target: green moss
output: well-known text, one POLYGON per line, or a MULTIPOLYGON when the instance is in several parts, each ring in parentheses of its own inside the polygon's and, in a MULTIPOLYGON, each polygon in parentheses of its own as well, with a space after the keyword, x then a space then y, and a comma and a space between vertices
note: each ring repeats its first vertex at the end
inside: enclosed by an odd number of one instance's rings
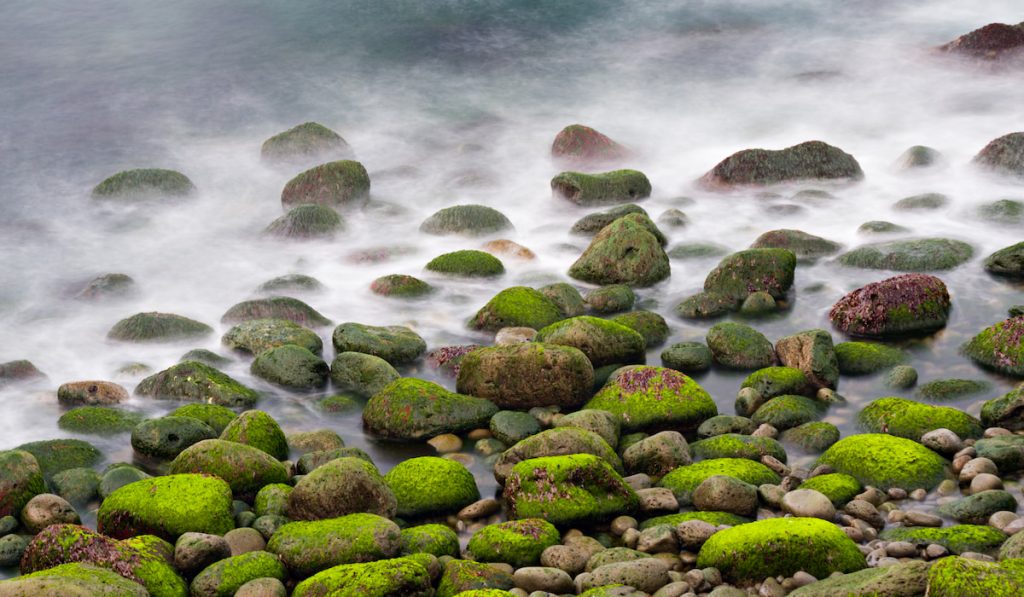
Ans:
POLYGON ((1002 490, 984 490, 943 504, 937 509, 937 513, 963 523, 976 524, 986 524, 994 513, 1001 511, 1015 512, 1018 506, 1016 499, 1009 492, 1002 490))
POLYGON ((906 354, 900 349, 876 343, 854 341, 835 344, 835 352, 837 359, 840 373, 847 375, 859 375, 873 373, 900 364, 906 360, 906 354))
POLYGON ((708 393, 689 377, 672 369, 644 366, 633 366, 619 369, 602 389, 586 404, 585 408, 609 411, 619 417, 623 429, 629 431, 656 429, 670 427, 674 429, 695 429, 706 419, 717 414, 717 407, 708 393))
POLYGON ((697 567, 702 568, 712 566, 718 569, 726 579, 735 582, 758 582, 767 577, 790 576, 801 570, 822 579, 835 572, 853 572, 867 567, 864 556, 853 541, 837 526, 829 522, 812 518, 774 518, 755 522, 714 533, 702 547, 698 555, 697 567))
POLYGON ((266 485, 257 492, 254 502, 254 510, 257 516, 272 515, 282 515, 286 514, 288 497, 293 489, 291 486, 281 483, 272 484, 266 485))
POLYGON ((820 492, 830 499, 835 507, 840 508, 861 492, 862 488, 861 484, 852 476, 840 473, 830 473, 813 477, 805 481, 800 485, 799 489, 810 489, 820 492))
POLYGON ((927 432, 940 428, 949 429, 962 438, 979 438, 983 430, 980 421, 958 409, 928 405, 897 397, 887 397, 872 401, 860 413, 858 419, 861 426, 868 431, 874 433, 885 433, 917 441, 927 432))
POLYGON ((867 569, 828 578, 797 589, 788 595, 795 597, 880 597, 902 595, 923 595, 927 587, 928 563, 917 560, 911 560, 888 566, 867 569))
POLYGON ((454 206, 442 209, 427 218, 420 226, 420 231, 428 234, 439 235, 447 235, 454 234, 473 237, 487 235, 506 230, 511 229, 512 225, 506 216, 497 210, 483 205, 469 204, 454 206))
POLYGON ((799 426, 819 419, 825 414, 826 408, 824 404, 803 396, 791 395, 786 395, 773 398, 758 408, 751 418, 758 425, 767 423, 780 430, 784 430, 799 426))
POLYGON ((277 422, 267 413, 257 410, 250 410, 242 413, 230 422, 221 434, 219 439, 245 444, 259 449, 277 459, 282 460, 288 457, 289 450, 286 437, 277 422))
POLYGON ((570 284, 561 282, 544 286, 536 289, 542 294, 553 302, 559 309, 563 317, 572 317, 582 315, 585 311, 586 305, 583 298, 578 290, 570 284))
POLYGON ((170 470, 173 474, 188 473, 203 473, 216 476, 228 483, 238 498, 252 497, 265 485, 273 483, 282 483, 288 480, 288 471, 277 459, 258 448, 237 442, 214 439, 199 442, 182 451, 171 463, 170 470))
POLYGON ((353 413, 358 413, 362 407, 362 403, 355 396, 351 395, 340 394, 326 397, 316 403, 315 406, 321 412, 332 415, 345 415, 353 413))
POLYGON ((134 390, 136 394, 142 396, 150 396, 159 400, 190 400, 224 406, 251 407, 259 399, 259 394, 220 371, 202 363, 194 361, 186 361, 143 379, 134 390))
POLYGON ((368 430, 381 437, 404 440, 426 439, 444 433, 460 433, 487 426, 489 419, 498 409, 491 401, 450 392, 437 384, 413 378, 401 378, 390 383, 370 399, 363 411, 363 421, 368 430))
POLYGON ((230 487, 222 480, 212 476, 192 474, 173 474, 138 481, 122 487, 111 494, 101 504, 98 514, 98 527, 101 533, 117 538, 124 538, 144 534, 152 534, 173 542, 177 537, 186 532, 200 532, 221 535, 234 528, 231 506, 232 495, 230 487))
POLYGON ((726 475, 756 486, 767 483, 776 484, 780 482, 780 477, 770 469, 759 462, 740 458, 720 458, 697 462, 693 464, 676 468, 661 479, 657 486, 671 489, 681 505, 689 505, 692 501, 692 492, 707 478, 718 475, 726 475))
POLYGON ((400 528, 393 522, 376 514, 356 513, 336 518, 304 522, 291 522, 279 528, 267 545, 266 550, 277 555, 295 578, 304 578, 338 565, 366 562, 394 557, 399 553, 401 546, 400 528))
POLYGON ((622 284, 613 284, 594 289, 586 294, 586 304, 595 312, 601 314, 613 313, 630 310, 636 301, 636 295, 629 286, 622 284))
POLYGON ((272 383, 292 389, 307 390, 326 387, 329 374, 329 367, 321 358, 303 347, 289 344, 269 349, 259 354, 250 366, 250 373, 272 383))
POLYGON ((732 322, 722 322, 711 327, 706 336, 706 341, 717 363, 726 367, 736 369, 761 369, 772 365, 777 361, 773 345, 765 336, 752 327, 743 324, 732 322))
POLYGON ((578 205, 590 206, 625 201, 633 201, 649 197, 651 193, 651 183, 641 171, 623 169, 597 174, 586 174, 578 172, 563 172, 551 179, 551 187, 554 194, 569 200, 578 205))
POLYGON ((429 456, 404 460, 385 475, 384 480, 394 493, 398 503, 397 515, 401 517, 415 517, 429 514, 454 512, 478 500, 480 496, 472 473, 458 462, 442 458, 429 456))
POLYGON ((618 474, 623 472, 622 462, 612 447, 597 433, 577 427, 558 427, 540 432, 524 439, 503 452, 493 466, 495 478, 502 484, 518 463, 535 458, 573 454, 589 454, 600 458, 613 467, 618 474))
POLYGON ((523 519, 485 526, 474 534, 469 541, 467 549, 478 562, 503 562, 517 568, 527 566, 535 566, 539 564, 541 554, 546 548, 559 543, 560 535, 555 526, 545 520, 537 519, 523 519))
POLYGON ((426 343, 421 337, 408 327, 400 326, 372 326, 350 322, 341 324, 334 329, 332 336, 333 345, 338 353, 349 352, 357 352, 378 356, 394 366, 411 363, 420 357, 426 350, 426 343))
POLYGON ((989 392, 992 388, 992 384, 986 381, 963 379, 945 379, 929 382, 921 385, 916 389, 915 397, 922 400, 941 401, 947 401, 989 392))
POLYGON ((840 430, 834 425, 828 422, 812 421, 783 431, 780 437, 781 441, 785 443, 795 444, 808 453, 820 453, 826 450, 840 439, 840 430))
POLYGON ((721 292, 711 291, 697 293, 686 298, 676 306, 675 311, 678 316, 685 319, 708 319, 715 318, 736 310, 740 307, 740 302, 728 294, 721 292))
POLYGON ((735 526, 751 522, 750 519, 726 512, 706 511, 695 511, 657 516, 643 521, 640 525, 640 530, 642 530, 660 525, 667 525, 676 526, 680 523, 690 520, 700 520, 716 526, 721 525, 735 526))
MULTIPOLYGON (((61 472, 54 475, 50 482, 54 493, 76 506, 86 504, 96 497, 101 478, 97 472, 90 468, 73 468, 61 472)), ((0 495, 5 492, 0 488, 0 495)), ((4 466, 0 464, 0 471, 4 466)), ((40 493, 46 491, 41 489, 40 493)))
POLYGON ((767 437, 757 437, 732 433, 728 433, 701 440, 690 445, 694 457, 704 460, 722 458, 742 458, 759 461, 762 456, 769 455, 784 463, 788 460, 785 450, 777 440, 767 437))
POLYGON ((788 394, 807 395, 811 392, 812 387, 806 376, 801 370, 790 367, 777 367, 773 366, 761 369, 749 375, 741 384, 741 388, 751 387, 767 400, 779 396, 788 394))
POLYGON ((961 348, 961 352, 980 365, 1000 372, 1018 377, 1024 377, 1024 344, 1021 340, 1024 335, 1024 316, 1016 316, 984 329, 961 348))
POLYGON ((469 326, 474 329, 494 332, 505 327, 529 327, 539 330, 562 319, 563 315, 559 305, 540 291, 524 286, 516 286, 502 290, 477 312, 469 322, 469 326))
POLYGON ((369 176, 361 163, 351 160, 341 160, 322 164, 298 174, 287 183, 282 191, 281 198, 282 203, 286 208, 301 204, 315 203, 335 207, 348 207, 365 205, 369 198, 370 186, 369 176))
POLYGON ((405 558, 373 562, 342 565, 331 568, 309 578, 298 584, 292 594, 293 597, 318 597, 330 595, 332 597, 389 597, 393 595, 402 595, 410 597, 429 597, 433 592, 429 573, 421 564, 405 558))
POLYGON ((92 192, 93 197, 105 199, 144 199, 162 197, 181 197, 193 194, 196 190, 194 184, 184 175, 177 171, 164 169, 134 169, 117 173, 104 180, 95 187, 92 192))
POLYGON ((288 516, 296 520, 318 520, 365 512, 393 519, 397 509, 397 500, 372 462, 355 456, 335 458, 317 467, 297 481, 288 501, 288 516))
POLYGON ((12 450, 0 451, 0 517, 12 516, 19 516, 23 507, 33 496, 47 492, 42 470, 34 455, 29 451, 16 449, 12 450))
POLYGON ((58 428, 77 433, 99 435, 109 435, 128 432, 143 419, 143 415, 110 407, 96 406, 82 406, 66 412, 58 420, 58 428))
POLYGON ((599 232, 585 251, 571 266, 568 273, 572 278, 596 284, 627 284, 631 286, 644 287, 650 286, 669 277, 671 268, 668 257, 662 247, 663 237, 649 218, 641 214, 629 214, 614 221, 599 232))
POLYGON ((406 555, 418 553, 427 553, 439 557, 444 556, 459 557, 460 546, 458 535, 450 527, 440 524, 426 524, 401 530, 402 555, 406 555))
POLYGON ((99 481, 98 492, 101 499, 104 499, 119 488, 134 482, 144 479, 150 478, 150 475, 132 465, 123 464, 121 465, 116 465, 106 470, 99 481))
POLYGON ((0 581, 0 594, 12 597, 28 597, 47 594, 71 597, 146 597, 151 594, 140 584, 128 579, 113 571, 90 564, 74 562, 60 565, 5 581, 0 581))
POLYGON ((214 597, 232 597, 241 586, 247 582, 259 578, 274 578, 283 581, 288 577, 285 567, 274 555, 263 551, 252 551, 215 562, 198 574, 191 584, 191 592, 193 596, 214 597))
POLYGON ((430 271, 464 277, 486 277, 499 276, 505 272, 505 268, 499 259, 488 253, 476 250, 460 250, 454 252, 443 254, 428 262, 425 268, 430 271))
POLYGON ((435 290, 433 286, 415 277, 408 275, 392 274, 377 278, 370 284, 370 290, 374 293, 383 296, 402 298, 412 298, 424 296, 431 293, 435 290))
POLYGON ((315 204, 302 204, 291 209, 284 215, 276 219, 267 226, 265 233, 274 236, 295 239, 332 238, 338 232, 344 230, 345 224, 342 218, 331 207, 315 204))
POLYGON ((179 407, 169 413, 168 416, 173 416, 188 417, 196 419, 208 425, 219 435, 227 425, 237 416, 235 412, 226 407, 215 404, 188 404, 179 407))
POLYGON ((924 527, 893 527, 885 530, 879 535, 880 539, 888 541, 907 541, 919 544, 938 544, 945 547, 954 554, 969 552, 985 553, 995 555, 999 548, 1006 539, 1006 535, 994 528, 986 525, 956 525, 942 528, 924 527))
POLYGON ((1020 594, 1024 581, 1024 559, 1011 559, 996 563, 992 563, 957 557, 939 559, 928 571, 928 596, 933 597, 1014 597, 1020 594))
POLYGON ((490 589, 512 589, 515 585, 512 574, 496 568, 488 564, 464 560, 452 560, 445 565, 443 574, 437 588, 436 597, 454 597, 466 591, 490 589))
POLYGON ((14 450, 19 450, 30 453, 35 459, 45 478, 49 479, 56 473, 73 468, 92 467, 102 459, 102 453, 96 447, 85 441, 74 439, 57 439, 31 442, 17 446, 14 450))
POLYGON ((116 323, 107 334, 108 339, 129 342, 165 342, 201 338, 212 333, 213 329, 205 324, 179 315, 154 312, 137 314, 116 323))
POLYGON ((832 466, 835 471, 849 474, 865 485, 871 485, 883 490, 898 487, 909 491, 917 488, 932 489, 946 476, 946 462, 942 457, 914 441, 885 434, 860 434, 844 438, 832 446, 819 458, 818 463, 832 466))
POLYGON ((595 368, 615 364, 641 363, 645 360, 646 342, 641 334, 616 322, 589 316, 578 316, 555 323, 539 329, 535 341, 574 347, 582 351, 590 360, 595 368))
POLYGON ((302 301, 291 297, 275 296, 271 297, 244 301, 229 308, 221 318, 221 323, 236 324, 247 321, 265 319, 286 319, 303 326, 312 326, 316 327, 330 325, 332 322, 309 305, 302 301))
POLYGON ((768 249, 750 249, 731 254, 723 259, 716 268, 709 273, 704 282, 704 291, 727 297, 736 302, 741 301, 754 292, 765 291, 777 299, 784 298, 793 282, 797 256, 791 251, 786 249, 766 248, 768 249))
POLYGON ((576 348, 538 342, 526 342, 517 344, 479 348, 465 355, 460 363, 456 391, 490 400, 501 408, 523 410, 535 407, 558 406, 566 410, 573 409, 582 404, 590 394, 593 383, 593 368, 587 357, 576 348))
POLYGON ((316 122, 306 122, 269 138, 261 146, 261 159, 271 162, 293 163, 320 158, 326 155, 336 155, 340 157, 350 157, 352 153, 351 149, 342 137, 332 130, 316 122))
POLYGON ((132 430, 131 443, 134 450, 141 455, 157 458, 171 459, 188 447, 200 441, 217 438, 217 433, 209 426, 196 418, 186 417, 167 416, 148 420, 141 423, 132 430))
POLYGON ((323 343, 320 337, 314 332, 292 321, 285 319, 255 319, 240 323, 232 327, 222 338, 222 343, 230 348, 256 355, 261 353, 268 349, 290 344, 303 347, 315 354, 321 354, 323 343))
POLYGON ((654 312, 641 310, 625 313, 612 317, 611 320, 640 333, 644 338, 648 348, 664 344, 670 333, 669 326, 662 316, 654 312))

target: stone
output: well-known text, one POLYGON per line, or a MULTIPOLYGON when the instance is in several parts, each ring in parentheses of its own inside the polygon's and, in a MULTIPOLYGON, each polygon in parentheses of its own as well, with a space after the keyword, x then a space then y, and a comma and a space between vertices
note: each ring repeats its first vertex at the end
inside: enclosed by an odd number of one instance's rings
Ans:
POLYGON ((585 354, 595 369, 608 365, 623 365, 644 362, 646 353, 646 342, 641 334, 621 324, 591 316, 579 316, 556 322, 540 329, 535 339, 539 342, 577 348, 585 354))
POLYGON ((352 160, 340 160, 322 164, 298 174, 287 183, 282 191, 281 197, 282 205, 287 208, 302 204, 317 204, 339 208, 362 207, 369 201, 370 179, 362 164, 352 160))
POLYGON ((972 246, 964 242, 945 238, 925 238, 919 239, 889 241, 864 245, 839 256, 839 263, 851 267, 866 269, 880 269, 910 272, 921 272, 953 269, 969 260, 974 252, 972 246))
POLYGON ((250 373, 272 383, 289 388, 301 390, 308 390, 326 387, 330 370, 326 362, 318 356, 305 348, 290 344, 266 350, 259 354, 250 366, 250 373))
POLYGON ((80 381, 61 384, 57 391, 58 403, 66 407, 93 406, 108 406, 118 404, 129 399, 129 394, 125 388, 113 382, 101 381, 80 381))
POLYGON ((575 347, 536 342, 484 348, 466 354, 461 363, 456 385, 457 392, 488 399, 501 408, 523 410, 538 406, 558 406, 568 410, 578 408, 587 398, 593 385, 593 367, 585 354, 575 347))
POLYGON ((751 248, 773 248, 786 249, 792 251, 800 262, 813 262, 819 258, 831 255, 839 251, 843 245, 799 230, 787 229, 780 229, 763 233, 751 244, 751 248))
POLYGON ((589 207, 614 203, 635 201, 649 197, 651 193, 651 183, 641 171, 624 169, 594 174, 569 171, 563 172, 552 178, 550 185, 554 196, 566 199, 577 205, 589 207))
POLYGON ((402 548, 401 532, 396 524, 380 516, 367 513, 356 513, 323 520, 290 522, 279 528, 266 546, 267 551, 278 556, 292 576, 299 578, 309 577, 321 571, 340 565, 365 562, 396 557, 402 548))
POLYGON ((835 517, 836 511, 830 498, 819 492, 812 489, 799 489, 786 493, 782 500, 782 510, 797 517, 819 518, 831 522, 835 517))
POLYGON ((919 488, 932 489, 945 477, 946 461, 937 454, 911 440, 884 434, 861 434, 849 436, 840 440, 832 446, 819 458, 818 463, 830 465, 835 471, 849 474, 863 484, 886 490, 892 487, 898 487, 908 490, 919 488))
POLYGON ((220 371, 214 368, 196 361, 186 361, 143 379, 135 388, 135 395, 152 397, 159 400, 191 401, 202 402, 223 406, 242 407, 252 407, 259 398, 259 394, 220 371))
POLYGON ((386 326, 382 327, 353 323, 343 323, 336 327, 332 335, 332 342, 337 352, 359 352, 379 357, 394 366, 412 363, 426 352, 426 343, 421 337, 408 327, 400 326, 386 326))
POLYGON ((749 517, 756 513, 758 503, 758 499, 756 487, 733 477, 721 475, 709 477, 700 483, 693 491, 692 500, 694 507, 703 511, 720 511, 749 517))
POLYGON ((523 286, 515 286, 500 291, 470 319, 468 326, 473 329, 494 332, 507 327, 526 327, 539 330, 563 319, 564 317, 560 303, 547 296, 544 292, 523 286))
POLYGON ((173 170, 165 169, 147 168, 121 171, 105 179, 93 188, 92 197, 98 199, 125 200, 147 200, 165 198, 178 198, 187 197, 196 193, 196 188, 190 179, 183 174, 173 170))
POLYGON ((345 223, 341 216, 329 206, 316 204, 301 204, 293 207, 285 214, 271 222, 264 231, 265 234, 282 238, 296 240, 321 239, 330 239, 334 237, 345 229, 345 223))
POLYGON ((715 362, 728 368, 739 369, 759 369, 773 365, 776 359, 773 345, 760 332, 749 326, 733 322, 725 322, 714 325, 707 333, 706 341, 713 355, 715 362))
POLYGON ((295 298, 283 296, 271 296, 271 297, 248 300, 235 304, 224 313, 221 319, 222 323, 235 325, 247 321, 267 319, 282 319, 289 320, 301 326, 318 327, 330 325, 331 321, 305 302, 295 298))
POLYGON ((669 260, 658 238, 651 230, 656 228, 649 218, 640 214, 629 214, 616 220, 601 230, 581 256, 569 269, 569 274, 572 278, 596 284, 624 284, 640 287, 650 286, 668 277, 670 273, 669 260))
POLYGON ((346 141, 334 131, 316 122, 306 122, 268 138, 261 146, 261 159, 265 162, 281 165, 309 165, 334 159, 354 159, 354 152, 346 141))
POLYGON ((414 518, 432 514, 438 514, 456 512, 480 499, 480 494, 473 476, 462 464, 448 459, 428 456, 408 459, 401 462, 384 476, 384 481, 397 499, 397 515, 403 518, 414 518))
POLYGON ((363 415, 364 426, 372 433, 383 438, 399 440, 421 440, 445 433, 460 433, 487 426, 489 420, 498 410, 497 406, 485 399, 453 393, 434 383, 412 378, 402 378, 391 382, 371 398, 364 408, 363 415))
MULTIPOLYGON (((995 139, 987 144, 973 159, 973 163, 983 168, 997 173, 1020 178, 1024 177, 1024 132, 1014 132, 995 139)), ((1018 39, 1020 39, 1022 29, 1018 26, 1018 39)))
POLYGON ((930 333, 945 327, 950 308, 950 297, 945 285, 938 277, 922 274, 905 274, 867 285, 846 295, 831 308, 830 317, 833 324, 843 332, 853 336, 873 338, 886 338, 912 334, 930 333))
POLYGON ((863 408, 858 416, 858 421, 863 428, 873 433, 884 433, 917 441, 926 433, 942 428, 950 430, 961 438, 977 438, 981 436, 983 429, 980 421, 959 409, 949 407, 933 406, 906 399, 894 397, 876 399, 863 408))
POLYGON ((472 237, 484 236, 512 229, 512 225, 506 216, 497 210, 483 205, 470 204, 449 207, 442 209, 428 217, 420 226, 420 231, 432 235, 456 235, 472 237))
POLYGON ((171 342, 201 338, 212 333, 213 329, 206 324, 175 314, 150 312, 137 314, 117 322, 109 331, 107 335, 108 339, 126 342, 142 343, 147 342, 171 342))
POLYGON ((499 276, 505 272, 505 268, 502 262, 496 257, 487 252, 476 250, 461 250, 439 255, 425 265, 426 270, 458 277, 475 278, 483 278, 499 276))
POLYGON ((707 188, 723 190, 739 186, 767 185, 808 180, 858 181, 864 176, 859 164, 854 157, 838 148, 820 141, 809 141, 781 150, 748 149, 740 151, 723 160, 699 180, 707 188))
POLYGON ((580 124, 573 124, 562 129, 554 139, 551 149, 551 156, 556 162, 571 166, 581 167, 594 166, 618 162, 626 158, 629 154, 627 149, 610 138, 594 129, 580 124))
POLYGON ((624 430, 631 431, 663 429, 670 426, 675 429, 687 430, 695 429, 706 419, 717 414, 717 408, 709 394, 694 381, 683 374, 671 369, 643 366, 631 366, 618 369, 602 389, 587 402, 585 408, 609 411, 619 417, 624 430))

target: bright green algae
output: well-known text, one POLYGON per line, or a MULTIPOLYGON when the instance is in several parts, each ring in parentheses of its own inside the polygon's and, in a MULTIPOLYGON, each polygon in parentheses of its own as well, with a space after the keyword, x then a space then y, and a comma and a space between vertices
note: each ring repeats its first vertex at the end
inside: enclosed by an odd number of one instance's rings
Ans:
POLYGON ((831 465, 837 472, 849 474, 865 485, 871 485, 883 490, 898 487, 909 491, 918 488, 933 489, 946 475, 946 461, 936 453, 911 440, 883 434, 861 434, 845 437, 832 446, 819 458, 818 463, 831 465))
POLYGON ((671 489, 682 506, 691 503, 693 491, 707 478, 718 475, 726 475, 754 485, 759 485, 767 483, 775 484, 780 482, 780 477, 770 469, 759 462, 741 458, 720 458, 701 461, 690 465, 679 467, 664 476, 657 485, 671 489))

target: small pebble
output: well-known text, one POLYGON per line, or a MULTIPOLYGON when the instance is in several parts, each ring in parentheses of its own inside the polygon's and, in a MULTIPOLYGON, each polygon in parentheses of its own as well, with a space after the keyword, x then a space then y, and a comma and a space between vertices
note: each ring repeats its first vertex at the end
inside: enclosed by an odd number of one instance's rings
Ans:
POLYGON ((622 536, 628 529, 637 529, 639 525, 638 521, 634 518, 630 516, 621 516, 614 518, 609 528, 612 533, 618 536, 622 536))
POLYGON ((930 513, 919 511, 906 511, 903 521, 904 526, 932 527, 942 527, 942 518, 930 513))
POLYGON ((1002 489, 1003 485, 1002 480, 996 475, 989 473, 980 473, 970 481, 970 492, 972 494, 987 490, 1002 489))
POLYGON ((994 462, 987 458, 982 457, 978 457, 970 460, 963 465, 959 473, 959 481, 962 483, 969 483, 977 476, 984 473, 997 474, 998 470, 994 462))
POLYGON ((804 571, 799 571, 793 575, 792 579, 796 587, 801 587, 816 582, 818 579, 812 575, 804 571))
POLYGON ((924 488, 919 488, 914 490, 909 493, 909 498, 918 501, 924 501, 927 496, 927 492, 924 488))
POLYGON ((1007 429, 999 427, 992 427, 984 430, 983 435, 984 438, 988 438, 1007 435, 1012 435, 1011 431, 1007 429))
POLYGON ((501 506, 499 502, 492 498, 485 498, 468 505, 461 509, 457 515, 458 519, 467 521, 481 518, 492 515, 500 510, 501 506))
POLYGON ((925 547, 925 557, 928 559, 935 559, 939 558, 944 557, 948 554, 948 549, 942 545, 936 544, 930 544, 925 547))
POLYGON ((426 442, 435 449, 437 453, 444 454, 456 452, 462 449, 463 445, 462 439, 456 435, 452 434, 441 434, 430 439, 426 442))
POLYGON ((915 544, 905 541, 894 541, 888 543, 885 548, 887 555, 896 558, 900 558, 913 557, 917 556, 917 548, 915 544))

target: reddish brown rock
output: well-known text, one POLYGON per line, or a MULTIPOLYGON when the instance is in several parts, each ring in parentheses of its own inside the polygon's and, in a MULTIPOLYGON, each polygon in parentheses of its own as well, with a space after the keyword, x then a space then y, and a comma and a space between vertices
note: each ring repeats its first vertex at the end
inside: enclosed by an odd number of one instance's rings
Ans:
POLYGON ((993 60, 1024 54, 1024 23, 1013 25, 998 23, 991 23, 980 28, 963 35, 950 42, 939 47, 941 51, 982 59, 993 60))
POLYGON ((129 395, 126 389, 116 383, 105 381, 90 381, 69 382, 61 385, 58 389, 57 394, 58 400, 61 405, 70 407, 117 404, 127 400, 129 395))
POLYGON ((575 124, 566 127, 557 135, 552 145, 551 154, 555 161, 567 166, 579 167, 608 165, 625 159, 629 154, 628 149, 596 130, 579 124, 575 124))
POLYGON ((831 308, 830 315, 831 322, 839 329, 854 336, 879 338, 936 331, 945 326, 950 308, 950 299, 946 286, 938 277, 922 274, 907 274, 869 284, 846 295, 831 308))

